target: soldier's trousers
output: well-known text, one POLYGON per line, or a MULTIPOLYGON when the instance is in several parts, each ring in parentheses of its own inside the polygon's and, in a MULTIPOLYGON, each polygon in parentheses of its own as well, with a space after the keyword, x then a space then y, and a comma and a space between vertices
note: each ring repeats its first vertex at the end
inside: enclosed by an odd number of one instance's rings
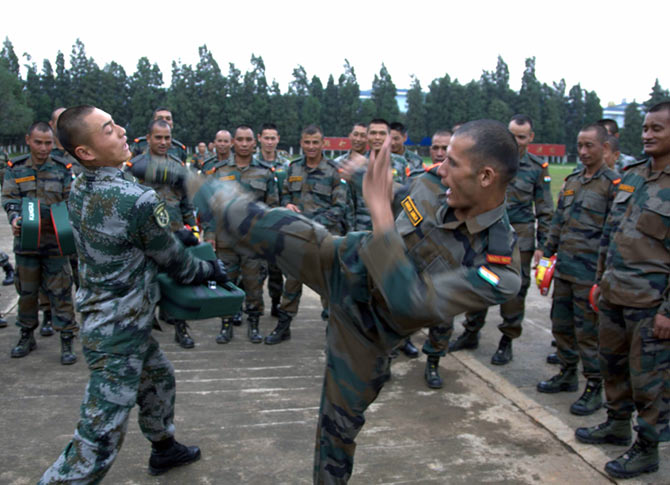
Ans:
MULTIPOLYGON (((522 332, 522 322, 524 318, 525 308, 525 300, 530 284, 530 274, 533 251, 520 251, 521 265, 521 271, 522 281, 520 290, 516 297, 500 305, 500 314, 503 321, 498 327, 502 334, 512 339, 518 338, 522 332)), ((465 329, 475 333, 480 331, 484 326, 486 319, 488 308, 481 311, 466 313, 466 319, 464 323, 465 329)))
POLYGON ((263 284, 267 271, 267 262, 260 258, 241 254, 231 249, 223 248, 217 248, 216 253, 218 258, 222 260, 225 264, 228 276, 232 282, 236 282, 241 276, 241 283, 245 292, 245 306, 244 311, 249 316, 261 316, 264 310, 263 293, 263 284))
POLYGON ((588 299, 591 286, 576 284, 554 276, 553 280, 554 286, 552 306, 551 310, 552 332, 557 344, 557 354, 563 368, 570 367, 576 367, 581 357, 583 368, 583 373, 586 378, 601 378, 598 356, 598 315, 591 309, 588 299))
POLYGON ((38 296, 41 290, 48 299, 50 310, 51 308, 53 327, 60 331, 73 332, 77 330, 77 324, 75 320, 72 298, 72 276, 69 258, 60 256, 44 256, 16 254, 16 272, 15 285, 19 296, 17 325, 23 328, 34 329, 38 327, 38 296))
POLYGON ((282 294, 284 283, 283 273, 281 271, 276 265, 272 264, 268 264, 268 289, 269 295, 272 300, 280 300, 282 294))
POLYGON ((599 327, 600 365, 603 378, 608 411, 609 416, 622 419, 630 418, 633 412, 637 410, 637 430, 639 435, 652 442, 670 441, 670 339, 661 340, 654 337, 653 332, 654 318, 659 308, 633 308, 611 304, 602 295, 598 302, 600 323, 599 327))
POLYGON ((150 336, 141 346, 144 350, 128 355, 110 354, 97 352, 84 348, 84 355, 91 373, 80 410, 80 419, 72 439, 52 466, 44 474, 38 484, 97 484, 103 479, 117 456, 127 429, 129 414, 136 403, 139 407, 138 422, 145 437, 154 443, 174 436, 174 423, 175 379, 172 365, 162 352, 156 340, 150 336))
MULTIPOLYGON (((290 316, 294 316, 297 314, 302 293, 302 282, 295 279, 287 275, 281 300, 280 309, 286 312, 290 316)), ((321 300, 322 308, 327 309, 328 305, 327 299, 323 296, 321 296, 321 300)))
POLYGON ((423 343, 422 352, 428 356, 441 357, 447 354, 450 339, 453 332, 453 319, 450 318, 442 324, 435 326, 429 328, 428 339, 423 343))

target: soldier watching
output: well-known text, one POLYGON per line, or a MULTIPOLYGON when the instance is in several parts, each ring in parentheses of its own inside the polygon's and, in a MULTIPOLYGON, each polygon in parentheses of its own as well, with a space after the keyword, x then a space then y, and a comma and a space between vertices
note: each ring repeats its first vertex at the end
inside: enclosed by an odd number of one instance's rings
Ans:
MULTIPOLYGON (((159 107, 154 110, 151 117, 152 121, 156 121, 161 120, 166 122, 170 126, 171 132, 174 132, 174 122, 172 113, 167 107, 159 107)), ((168 152, 183 163, 185 163, 187 158, 186 147, 185 145, 174 138, 171 138, 171 144, 168 150, 168 152)), ((146 136, 143 137, 135 138, 131 150, 133 156, 137 156, 143 153, 147 148, 147 143, 146 136)))
MULTIPOLYGON (((616 161, 614 170, 622 174, 626 166, 636 162, 636 158, 632 156, 624 154, 619 151, 619 156, 616 161)), ((615 120, 606 118, 598 121, 597 123, 604 127, 609 135, 619 138, 619 132, 618 125, 615 120)))
POLYGON ((408 141, 408 136, 406 128, 401 122, 392 122, 390 126, 391 142, 391 149, 392 153, 402 156, 405 160, 408 168, 406 171, 406 176, 413 176, 420 175, 424 170, 424 166, 422 157, 406 148, 404 144, 408 141))
POLYGON ((211 170, 213 166, 219 162, 227 161, 231 157, 232 137, 228 130, 219 130, 215 136, 214 148, 215 152, 213 156, 207 159, 203 164, 202 172, 206 173, 211 170))
POLYGON ((192 158, 192 168, 197 171, 202 170, 205 160, 208 158, 207 153, 207 145, 203 142, 199 142, 197 146, 196 151, 192 158))

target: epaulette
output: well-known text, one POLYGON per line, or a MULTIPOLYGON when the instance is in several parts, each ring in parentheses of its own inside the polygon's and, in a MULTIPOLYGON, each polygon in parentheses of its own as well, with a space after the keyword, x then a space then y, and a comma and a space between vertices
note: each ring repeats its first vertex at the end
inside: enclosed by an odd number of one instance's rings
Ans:
POLYGON ((511 226, 505 224, 502 218, 488 228, 488 245, 486 258, 489 263, 506 265, 511 264, 513 251, 513 245, 509 245, 509 236, 511 226))
POLYGON ((539 157, 529 152, 528 151, 528 156, 530 160, 539 165, 543 168, 547 168, 550 164, 539 157))
POLYGON ((613 185, 618 185, 621 181, 621 177, 619 173, 611 169, 607 168, 603 173, 604 176, 611 181, 613 185))
POLYGON ((146 136, 143 136, 136 138, 132 141, 135 143, 140 143, 142 141, 146 141, 146 136))
POLYGON ((574 176, 579 175, 581 172, 581 170, 579 170, 575 169, 575 170, 566 176, 564 180, 566 181, 570 178, 574 176))
POLYGON ((175 139, 171 139, 171 144, 176 146, 184 150, 186 150, 186 146, 182 143, 175 139))
POLYGON ((168 152, 167 155, 168 159, 171 159, 176 162, 183 166, 184 164, 181 160, 181 159, 176 156, 175 155, 168 152))
POLYGON ((272 170, 273 166, 269 163, 265 161, 263 161, 257 158, 254 158, 254 159, 258 165, 269 170, 272 170))
POLYGON ((339 170, 339 165, 332 159, 326 159, 327 164, 328 164, 332 167, 337 171, 339 170))
POLYGON ((424 167, 425 172, 433 172, 435 175, 437 171, 437 170, 441 165, 443 162, 439 163, 435 163, 427 167, 424 167))
POLYGON ((18 163, 24 162, 30 158, 30 153, 23 155, 10 160, 7 163, 9 167, 12 167, 18 163))
POLYGON ((212 162, 217 160, 217 156, 215 155, 213 156, 211 156, 203 161, 203 168, 207 163, 212 162))
POLYGON ((50 155, 51 158, 56 162, 62 165, 68 170, 70 170, 73 164, 64 158, 56 155, 50 155))
POLYGON ((625 171, 629 170, 632 167, 640 165, 645 163, 650 159, 646 158, 645 159, 636 161, 636 162, 625 166, 623 169, 625 171))

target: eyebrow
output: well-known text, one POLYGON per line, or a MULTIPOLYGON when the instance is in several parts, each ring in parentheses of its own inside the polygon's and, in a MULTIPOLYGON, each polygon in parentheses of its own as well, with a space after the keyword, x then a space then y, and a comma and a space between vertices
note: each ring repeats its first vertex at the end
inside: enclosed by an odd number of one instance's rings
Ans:
POLYGON ((103 130, 109 125, 111 126, 113 124, 113 120, 110 119, 110 120, 103 124, 102 126, 102 130, 103 130))

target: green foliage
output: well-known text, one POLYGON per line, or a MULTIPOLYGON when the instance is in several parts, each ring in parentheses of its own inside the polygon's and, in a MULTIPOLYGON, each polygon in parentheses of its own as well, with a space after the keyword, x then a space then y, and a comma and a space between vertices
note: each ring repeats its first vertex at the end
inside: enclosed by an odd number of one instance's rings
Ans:
POLYGON ((650 94, 650 98, 646 101, 645 101, 644 105, 647 109, 662 101, 670 101, 670 91, 661 87, 659 82, 657 78, 650 94))
POLYGON ((5 62, 0 62, 0 114, 0 136, 3 143, 8 142, 14 142, 20 139, 33 119, 33 112, 28 106, 21 81, 14 72, 10 70, 5 62))
POLYGON ((640 111, 640 107, 636 102, 632 102, 627 107, 625 111, 624 128, 621 130, 620 137, 621 152, 637 157, 642 153, 642 142, 641 138, 642 134, 643 116, 640 111))
POLYGON ((372 86, 372 92, 371 99, 375 106, 375 111, 374 118, 382 118, 390 122, 397 120, 399 116, 399 110, 396 99, 397 90, 385 65, 382 63, 379 76, 375 75, 372 86))

